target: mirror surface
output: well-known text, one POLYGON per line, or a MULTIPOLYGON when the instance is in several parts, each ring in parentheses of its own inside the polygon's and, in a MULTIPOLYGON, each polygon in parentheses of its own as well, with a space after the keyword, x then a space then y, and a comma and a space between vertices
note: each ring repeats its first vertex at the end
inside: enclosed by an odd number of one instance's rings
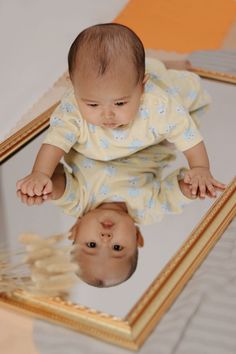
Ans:
MULTIPOLYGON (((154 279, 182 245, 195 226, 213 203, 213 199, 195 201, 185 207, 184 212, 180 215, 167 215, 161 222, 141 228, 145 241, 144 247, 140 249, 138 266, 136 272, 127 282, 112 288, 95 288, 79 281, 73 290, 70 297, 70 301, 122 318, 128 313, 154 279)), ((50 203, 46 203, 41 206, 27 207, 18 200, 15 193, 15 185, 17 180, 29 173, 39 147, 43 139, 44 133, 38 137, 1 165, 0 178, 1 217, 0 244, 12 250, 19 248, 18 235, 25 232, 33 232, 45 236, 68 231, 74 222, 74 218, 65 215, 58 209, 50 203)), ((209 111, 200 118, 201 130, 204 137, 211 163, 211 169, 214 177, 224 183, 229 183, 235 175, 234 153, 235 149, 235 108, 236 86, 213 81, 203 80, 203 84, 212 97, 212 103, 209 111)), ((177 160, 170 166, 170 170, 180 166, 188 166, 183 156, 179 154, 177 160)))

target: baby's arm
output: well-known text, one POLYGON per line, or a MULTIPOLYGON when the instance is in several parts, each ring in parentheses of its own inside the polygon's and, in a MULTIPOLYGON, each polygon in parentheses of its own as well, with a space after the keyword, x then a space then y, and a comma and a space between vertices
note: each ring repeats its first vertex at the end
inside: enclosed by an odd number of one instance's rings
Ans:
POLYGON ((45 195, 51 193, 53 188, 52 184, 51 177, 54 171, 60 160, 64 155, 64 151, 61 149, 55 146, 47 144, 43 144, 40 149, 36 158, 31 174, 22 179, 17 182, 17 190, 31 197, 36 196, 40 196, 45 195))
POLYGON ((218 181, 213 178, 210 171, 209 159, 207 153, 204 143, 201 142, 189 149, 184 151, 184 155, 185 155, 188 161, 190 169, 189 171, 185 173, 184 182, 190 184, 192 195, 196 196, 199 190, 199 198, 205 198, 206 194, 208 194, 213 197, 216 197, 216 189, 221 189, 219 190, 225 189, 225 185, 218 181))

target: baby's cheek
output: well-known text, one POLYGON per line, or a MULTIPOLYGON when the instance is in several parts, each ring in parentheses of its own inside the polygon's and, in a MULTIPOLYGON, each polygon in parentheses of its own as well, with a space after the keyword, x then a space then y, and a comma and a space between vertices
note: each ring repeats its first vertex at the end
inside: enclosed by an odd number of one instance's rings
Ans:
POLYGON ((89 116, 89 112, 86 110, 88 109, 80 108, 80 112, 82 116, 83 119, 87 121, 87 120, 89 116))
POLYGON ((130 110, 130 115, 132 118, 133 119, 138 116, 139 110, 139 105, 134 105, 132 108, 131 112, 130 110))
POLYGON ((122 120, 123 124, 127 124, 132 121, 135 117, 136 115, 136 111, 134 110, 128 109, 130 110, 127 110, 123 112, 121 120, 122 120))
POLYGON ((93 111, 84 111, 82 115, 83 115, 83 117, 88 123, 96 125, 99 125, 100 120, 100 116, 97 112, 93 111))

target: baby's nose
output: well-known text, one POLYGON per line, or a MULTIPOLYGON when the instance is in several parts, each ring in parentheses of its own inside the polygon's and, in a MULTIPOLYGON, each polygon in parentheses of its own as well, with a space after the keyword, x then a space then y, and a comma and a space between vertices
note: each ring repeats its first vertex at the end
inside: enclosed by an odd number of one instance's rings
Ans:
POLYGON ((102 232, 104 231, 100 232, 100 236, 102 240, 107 241, 110 239, 112 239, 112 235, 113 236, 111 232, 102 232))
POLYGON ((110 120, 114 118, 114 112, 112 110, 108 109, 106 110, 104 110, 103 115, 104 119, 106 120, 110 120))

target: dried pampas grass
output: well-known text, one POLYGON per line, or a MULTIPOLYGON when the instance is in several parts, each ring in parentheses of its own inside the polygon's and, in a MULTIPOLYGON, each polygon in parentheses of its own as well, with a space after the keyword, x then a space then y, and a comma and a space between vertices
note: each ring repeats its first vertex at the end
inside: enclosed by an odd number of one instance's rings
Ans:
POLYGON ((19 241, 24 246, 23 250, 15 252, 8 252, 5 250, 0 250, 0 293, 12 294, 15 290, 19 289, 31 292, 35 295, 52 297, 57 296, 66 297, 70 290, 78 280, 76 274, 78 271, 78 265, 72 261, 72 256, 73 246, 59 245, 61 241, 66 239, 69 235, 54 235, 45 239, 36 234, 28 233, 20 236, 19 241), (12 261, 11 258, 17 259, 17 261, 12 261))

